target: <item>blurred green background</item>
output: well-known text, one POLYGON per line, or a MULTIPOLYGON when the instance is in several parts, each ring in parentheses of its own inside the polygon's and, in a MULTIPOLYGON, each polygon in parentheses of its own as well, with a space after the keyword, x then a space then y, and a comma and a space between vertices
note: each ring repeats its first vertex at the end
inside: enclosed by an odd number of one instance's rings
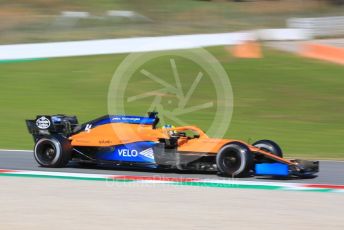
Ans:
MULTIPOLYGON (((97 39, 184 34, 228 32, 262 28, 278 28, 286 26, 286 19, 293 17, 343 16, 344 7, 340 0, 280 0, 232 1, 220 0, 210 1, 188 0, 14 0, 0 0, 0 44, 6 44, 97 39), (107 11, 125 12, 135 13, 135 17, 115 17, 107 15, 107 11), (87 12, 85 17, 61 17, 63 11, 87 12)), ((265 47, 263 49, 264 59, 236 59, 227 51, 228 47, 207 48, 223 66, 230 77, 234 95, 234 110, 232 123, 225 137, 241 139, 250 142, 265 138, 276 140, 282 147, 288 157, 324 158, 344 159, 344 105, 344 66, 304 58, 265 47)), ((0 61, 0 148, 27 149, 32 148, 33 143, 26 129, 24 120, 33 118, 38 114, 51 114, 60 113, 77 115, 82 123, 107 113, 107 98, 108 88, 113 74, 127 54, 109 55, 31 60, 0 61)), ((166 80, 171 77, 171 70, 163 59, 156 59, 149 63, 149 70, 166 80)), ((205 129, 212 120, 211 115, 215 110, 207 109, 185 120, 205 129)), ((214 86, 204 81, 199 84, 201 91, 190 102, 197 104, 208 98, 214 97, 214 86)), ((178 67, 183 78, 190 85, 197 74, 197 69, 185 63, 178 67)), ((127 89, 133 95, 151 90, 153 86, 138 77, 135 86, 127 89)), ((136 102, 127 107, 127 113, 141 115, 147 110, 147 104, 143 102, 136 102)))
MULTIPOLYGON (((344 158, 343 150, 344 124, 343 120, 344 108, 344 96, 343 92, 344 80, 344 70, 342 66, 303 58, 290 54, 264 48, 265 59, 235 59, 222 47, 214 47, 208 49, 224 67, 230 77, 234 95, 234 111, 232 123, 225 137, 242 139, 251 142, 258 139, 267 138, 275 140, 280 143, 286 152, 286 156, 295 157, 320 158, 344 158)), ((24 119, 33 118, 38 114, 53 114, 57 113, 74 114, 78 116, 80 121, 85 122, 107 113, 107 96, 109 84, 115 70, 126 55, 103 55, 101 56, 59 58, 22 62, 0 63, 0 106, 1 110, 0 117, 1 136, 0 143, 0 148, 9 148, 30 149, 33 144, 31 138, 26 129, 24 119)), ((163 78, 167 79, 171 77, 171 70, 162 65, 158 59, 150 63, 154 68, 149 69, 163 78)), ((127 108, 128 113, 142 115, 147 109, 147 104, 139 103, 127 108)), ((192 123, 205 128, 213 118, 211 117, 200 119, 194 119, 192 123)), ((197 73, 193 68, 183 66, 184 77, 188 76, 193 80, 197 73)), ((200 86, 210 88, 203 91, 205 96, 213 97, 213 86, 204 82, 200 86)), ((141 84, 137 88, 138 93, 145 89, 150 90, 149 85, 141 84)), ((195 97, 191 100, 199 100, 195 97)))

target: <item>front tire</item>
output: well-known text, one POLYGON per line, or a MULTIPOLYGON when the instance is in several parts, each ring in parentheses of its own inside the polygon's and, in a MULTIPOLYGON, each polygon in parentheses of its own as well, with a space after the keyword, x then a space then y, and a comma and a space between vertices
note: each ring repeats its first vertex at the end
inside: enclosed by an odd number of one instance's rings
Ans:
POLYGON ((235 177, 233 176, 241 177, 248 176, 253 162, 253 158, 252 154, 247 146, 243 144, 239 143, 232 143, 222 147, 216 157, 216 162, 218 171, 221 175, 226 176, 235 177))
POLYGON ((273 154, 274 155, 282 158, 283 157, 283 153, 281 149, 278 144, 273 141, 269 140, 259 140, 253 144, 253 146, 258 148, 264 151, 266 151, 273 154))
POLYGON ((34 157, 38 164, 44 167, 54 167, 52 168, 62 167, 66 166, 71 158, 71 151, 72 151, 70 143, 67 139, 61 136, 47 136, 43 137, 36 142, 34 149, 34 157))

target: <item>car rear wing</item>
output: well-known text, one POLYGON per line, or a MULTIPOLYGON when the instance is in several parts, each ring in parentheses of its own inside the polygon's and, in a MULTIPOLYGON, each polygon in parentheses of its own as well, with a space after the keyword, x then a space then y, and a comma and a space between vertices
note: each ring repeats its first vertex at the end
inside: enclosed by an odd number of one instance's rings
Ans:
POLYGON ((39 115, 33 120, 26 120, 26 124, 29 132, 31 134, 35 137, 38 136, 55 134, 60 133, 58 134, 63 134, 66 136, 70 136, 78 126, 78 121, 76 116, 56 115, 39 115))

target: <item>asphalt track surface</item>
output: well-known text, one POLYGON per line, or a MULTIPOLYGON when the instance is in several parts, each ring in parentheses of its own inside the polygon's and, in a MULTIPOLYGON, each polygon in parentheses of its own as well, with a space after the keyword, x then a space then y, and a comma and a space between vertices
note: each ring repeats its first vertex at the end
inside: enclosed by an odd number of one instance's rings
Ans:
MULTIPOLYGON (((34 159, 31 151, 16 151, 0 150, 0 169, 25 170, 41 171, 62 172, 96 174, 123 175, 151 176, 166 177, 191 178, 202 178, 213 179, 220 178, 215 174, 203 174, 192 172, 160 171, 155 170, 124 168, 104 166, 87 167, 82 167, 77 164, 72 162, 64 168, 44 168, 39 166, 34 159)), ((238 180, 270 181, 295 183, 328 184, 344 185, 344 161, 320 161, 320 171, 317 177, 308 179, 274 179, 270 177, 257 177, 241 178, 238 180)))
POLYGON ((344 205, 344 200, 341 193, 301 192, 286 192, 272 190, 230 189, 213 188, 209 189, 199 187, 185 186, 141 185, 129 183, 117 183, 110 185, 104 182, 73 180, 65 180, 12 177, 0 177, 0 211, 0 229, 19 230, 23 229, 46 230, 59 230, 63 229, 78 230, 140 229, 158 230, 195 229, 199 230, 214 229, 231 229, 250 230, 254 229, 275 230, 291 229, 295 230, 336 229, 340 230, 344 229, 343 217, 344 205))

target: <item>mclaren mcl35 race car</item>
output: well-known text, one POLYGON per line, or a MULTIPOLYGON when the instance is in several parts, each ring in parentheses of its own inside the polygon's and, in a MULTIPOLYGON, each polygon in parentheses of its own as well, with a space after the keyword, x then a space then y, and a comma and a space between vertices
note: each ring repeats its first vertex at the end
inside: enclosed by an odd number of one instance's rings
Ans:
POLYGON ((159 120, 156 112, 150 112, 147 117, 135 116, 107 115, 80 125, 76 116, 56 115, 39 115, 33 120, 26 120, 27 127, 35 142, 34 151, 34 157, 40 166, 47 167, 64 167, 71 161, 75 161, 81 164, 111 164, 115 166, 156 168, 195 171, 216 172, 220 175, 231 177, 243 177, 253 175, 266 175, 292 177, 309 177, 317 173, 319 169, 319 161, 291 160, 283 158, 281 147, 271 140, 260 140, 252 144, 249 144, 239 140, 209 138, 200 128, 193 126, 183 126, 179 127, 167 126, 161 128, 157 127, 159 120))

